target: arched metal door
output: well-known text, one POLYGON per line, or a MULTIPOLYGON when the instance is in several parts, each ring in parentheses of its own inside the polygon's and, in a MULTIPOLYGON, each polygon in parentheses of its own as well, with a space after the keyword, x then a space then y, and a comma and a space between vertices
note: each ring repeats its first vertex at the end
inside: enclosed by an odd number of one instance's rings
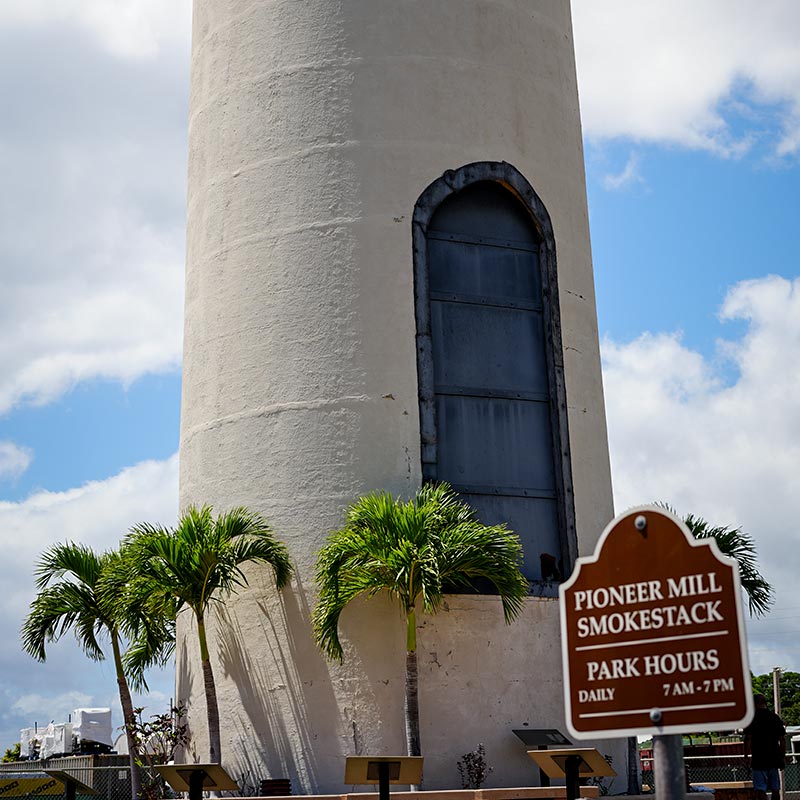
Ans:
POLYGON ((425 232, 435 431, 435 458, 423 458, 425 478, 449 482, 474 508, 486 524, 504 522, 520 536, 525 550, 524 572, 532 583, 560 578, 564 570, 559 508, 559 462, 554 451, 553 410, 540 252, 541 239, 528 211, 511 191, 495 181, 478 181, 447 197, 434 212, 425 232))

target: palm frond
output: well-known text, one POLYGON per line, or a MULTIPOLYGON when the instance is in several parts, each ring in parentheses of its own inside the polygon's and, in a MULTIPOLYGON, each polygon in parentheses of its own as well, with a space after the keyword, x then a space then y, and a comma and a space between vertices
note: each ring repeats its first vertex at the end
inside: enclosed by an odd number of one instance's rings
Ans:
POLYGON ((529 585, 520 570, 522 548, 518 538, 502 526, 487 526, 478 522, 472 509, 446 484, 426 484, 406 503, 385 492, 372 493, 362 497, 347 509, 344 527, 331 533, 318 554, 315 575, 320 598, 311 618, 316 640, 325 655, 341 661, 342 649, 338 633, 339 619, 346 605, 359 595, 372 595, 383 592, 399 601, 407 615, 420 600, 424 610, 433 614, 441 605, 444 585, 470 590, 477 579, 487 579, 495 586, 501 598, 506 622, 513 620, 519 613, 529 585))
POLYGON ((284 545, 265 532, 263 533, 246 533, 239 535, 231 540, 228 549, 232 561, 237 566, 253 562, 269 565, 273 568, 277 589, 282 588, 288 584, 292 574, 292 568, 288 551, 284 545))
MULTIPOLYGON (((753 537, 741 529, 721 526, 714 526, 701 517, 689 513, 683 520, 690 532, 698 540, 713 539, 721 553, 737 562, 741 587, 746 596, 750 615, 758 617, 765 615, 774 604, 774 590, 772 586, 761 573, 758 566, 757 548, 753 537)), ((668 503, 656 503, 677 517, 677 513, 668 503)))
POLYGON ((71 542, 53 544, 40 556, 34 572, 37 588, 42 589, 54 581, 67 576, 72 580, 83 583, 89 586, 95 586, 102 570, 102 556, 98 556, 92 549, 85 545, 71 542))
POLYGON ((491 583, 501 598, 505 621, 512 622, 522 610, 524 598, 528 595, 528 583, 520 569, 524 552, 519 538, 503 526, 486 526, 470 521, 453 529, 448 541, 447 557, 443 559, 442 580, 448 583, 471 588, 477 578, 491 583))
POLYGON ((145 678, 146 670, 155 665, 165 667, 175 653, 175 617, 171 617, 152 617, 137 628, 137 636, 131 640, 123 656, 123 663, 125 672, 129 677, 132 688, 137 691, 147 690, 147 684, 145 678))
POLYGON ((46 645, 59 640, 68 631, 73 630, 80 645, 88 657, 94 660, 103 660, 104 655, 96 634, 103 628, 97 609, 96 600, 91 590, 84 586, 64 581, 47 587, 39 592, 30 605, 29 613, 23 624, 21 632, 21 641, 23 649, 39 661, 46 661, 46 645))
POLYGON ((214 517, 212 506, 190 507, 182 515, 176 528, 171 530, 140 524, 132 529, 126 543, 137 562, 142 582, 150 588, 151 596, 174 597, 177 611, 183 603, 202 615, 216 596, 232 593, 247 582, 242 566, 248 563, 263 563, 273 567, 277 588, 285 586, 291 577, 292 567, 287 548, 277 540, 263 518, 243 507, 236 508, 214 517))
POLYGON ((741 529, 710 525, 707 521, 700 517, 690 514, 683 520, 696 539, 713 539, 722 554, 734 559, 738 564, 741 588, 746 594, 750 616, 762 616, 768 612, 774 601, 773 588, 760 572, 758 566, 757 549, 753 537, 741 529))

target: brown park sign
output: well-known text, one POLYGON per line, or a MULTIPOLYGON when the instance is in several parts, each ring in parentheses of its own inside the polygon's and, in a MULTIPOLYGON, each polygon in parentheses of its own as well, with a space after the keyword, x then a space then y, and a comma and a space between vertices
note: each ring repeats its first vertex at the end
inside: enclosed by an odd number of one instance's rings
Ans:
POLYGON ((593 556, 579 559, 571 578, 559 588, 567 729, 577 740, 611 736, 654 735, 742 727, 751 720, 753 709, 737 563, 721 555, 713 540, 695 540, 683 523, 662 509, 648 506, 633 509, 616 518, 601 535, 593 556))

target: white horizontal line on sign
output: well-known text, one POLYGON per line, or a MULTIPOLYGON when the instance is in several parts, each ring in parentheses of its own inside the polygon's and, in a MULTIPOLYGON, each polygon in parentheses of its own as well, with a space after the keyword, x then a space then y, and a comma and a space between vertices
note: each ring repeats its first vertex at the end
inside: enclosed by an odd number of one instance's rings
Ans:
POLYGON ((605 644, 588 645, 573 648, 576 652, 601 649, 611 649, 623 647, 685 640, 715 636, 726 635, 730 632, 724 629, 720 631, 712 631, 701 633, 681 635, 668 637, 654 638, 622 642, 612 642, 605 644))
MULTIPOLYGON (((644 708, 642 709, 634 709, 618 711, 579 714, 579 718, 588 718, 605 717, 620 716, 641 713, 649 713, 654 709, 650 708, 644 708)), ((731 707, 737 704, 733 702, 726 702, 726 703, 679 706, 674 707, 668 706, 661 709, 663 711, 684 711, 731 707)))

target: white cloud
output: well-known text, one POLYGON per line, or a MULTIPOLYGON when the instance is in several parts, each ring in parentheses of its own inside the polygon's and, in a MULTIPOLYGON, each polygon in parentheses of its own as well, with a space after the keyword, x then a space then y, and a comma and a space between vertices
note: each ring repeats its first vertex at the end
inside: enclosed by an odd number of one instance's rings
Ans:
POLYGON ((115 55, 130 58, 145 58, 154 56, 163 46, 169 46, 176 40, 188 41, 191 15, 191 0, 59 0, 55 3, 50 0, 25 0, 25 2, 11 2, 0 5, 0 27, 16 28, 73 25, 88 32, 100 46, 115 55))
POLYGON ((792 0, 766 0, 757 4, 749 0, 672 0, 669 4, 655 0, 603 0, 573 0, 573 17, 584 132, 592 139, 623 137, 709 150, 725 156, 741 155, 770 124, 780 129, 772 148, 779 154, 796 153, 800 144, 800 50, 795 46, 800 32, 800 5, 792 0), (734 116, 750 115, 745 134, 733 131, 734 116), (767 106, 777 106, 777 120, 766 120, 767 106))
POLYGON ((107 480, 90 482, 80 487, 61 492, 40 491, 19 502, 0 502, 0 528, 7 540, 15 542, 15 547, 5 555, 5 575, 17 577, 17 589, 9 586, 9 594, 19 596, 13 608, 14 612, 24 611, 23 598, 32 598, 33 590, 30 578, 34 561, 45 548, 56 541, 79 541, 99 551, 116 546, 129 527, 142 520, 172 524, 177 515, 177 455, 169 460, 162 462, 150 461, 128 468, 107 480))
POLYGON ((33 458, 32 450, 22 447, 8 441, 0 441, 0 480, 17 478, 27 470, 33 458))
POLYGON ((644 182, 639 170, 639 166, 640 160, 638 154, 632 153, 629 157, 623 170, 616 174, 607 174, 603 179, 603 186, 609 190, 616 190, 624 188, 634 184, 644 182))
MULTIPOLYGON (((626 344, 607 341, 603 344, 604 376, 616 509, 655 501, 668 501, 681 513, 695 513, 716 524, 741 526, 755 537, 763 573, 777 587, 777 609, 797 607, 796 577, 800 572, 800 550, 797 546, 800 508, 800 376, 796 366, 800 345, 800 281, 771 276, 734 285, 722 305, 721 319, 746 321, 747 331, 737 340, 719 342, 716 359, 707 359, 683 345, 678 334, 645 334, 626 344), (718 370, 722 363, 737 371, 732 383, 718 370)), ((800 651, 791 647, 796 638, 784 633, 796 623, 767 620, 749 624, 754 633, 754 669, 764 672, 775 663, 800 666, 800 651), (775 637, 762 635, 770 630, 776 631, 775 637)))
MULTIPOLYGON (((12 30, 5 11, 6 27, 0 26, 0 93, 4 98, 4 123, 0 133, 0 169, 4 182, 0 209, 0 414, 21 402, 47 403, 78 382, 100 377, 129 383, 143 374, 178 369, 181 352, 185 222, 186 118, 188 102, 188 44, 171 46, 147 60, 120 60, 87 45, 84 36, 40 26, 12 30)), ((120 11, 161 19, 158 9, 172 3, 127 3, 120 11)), ((65 3, 60 12, 91 16, 112 3, 65 3)), ((44 4, 25 4, 18 13, 34 21, 44 4)))
POLYGON ((67 720, 67 715, 77 708, 91 707, 92 696, 82 692, 72 691, 55 695, 45 695, 37 693, 26 694, 18 698, 11 707, 11 711, 30 718, 36 721, 43 720, 61 722, 67 720))
MULTIPOLYGON (((19 630, 34 596, 33 570, 37 557, 50 545, 59 541, 79 541, 100 551, 117 546, 121 538, 134 523, 145 521, 173 526, 177 517, 178 459, 174 456, 167 461, 142 463, 124 470, 114 477, 62 492, 39 492, 20 502, 0 502, 0 526, 5 542, 14 544, 4 549, 3 592, 0 598, 0 638, 6 645, 0 652, 0 671, 4 678, 0 693, 0 740, 10 744, 17 740, 19 729, 37 722, 65 721, 67 713, 80 706, 119 707, 113 666, 109 662, 93 663, 86 659, 70 633, 66 634, 60 642, 48 648, 48 661, 40 665, 17 646, 19 630)), ((154 692, 147 704, 156 704, 171 693, 171 674, 163 671, 150 680, 154 692)))

